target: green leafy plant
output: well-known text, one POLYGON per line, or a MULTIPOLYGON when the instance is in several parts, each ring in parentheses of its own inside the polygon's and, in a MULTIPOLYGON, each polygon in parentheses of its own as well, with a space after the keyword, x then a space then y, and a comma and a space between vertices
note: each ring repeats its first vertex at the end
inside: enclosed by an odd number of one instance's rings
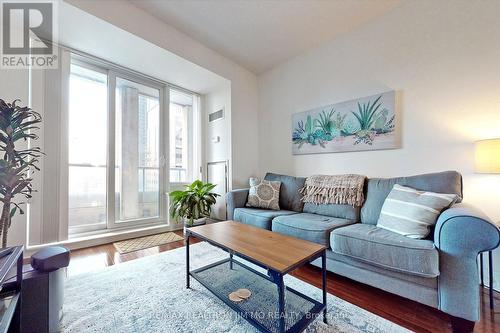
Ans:
POLYGON ((371 130, 375 120, 377 111, 382 104, 380 102, 382 95, 380 95, 373 103, 370 101, 361 105, 358 101, 358 109, 357 113, 352 111, 351 112, 356 118, 358 121, 360 126, 360 130, 363 131, 367 130, 371 130))
POLYGON ((171 200, 170 213, 171 218, 180 218, 185 219, 187 225, 193 225, 194 220, 210 216, 211 206, 216 203, 216 199, 219 195, 215 193, 211 192, 216 186, 215 184, 205 183, 199 180, 195 180, 192 184, 186 186, 185 190, 171 191, 170 196, 171 200))
POLYGON ((35 140, 39 138, 33 131, 39 129, 36 125, 42 122, 40 114, 27 107, 21 107, 16 104, 18 99, 9 104, 0 98, 0 153, 3 157, 0 161, 0 200, 3 205, 0 220, 0 231, 2 239, 2 248, 7 246, 8 231, 11 225, 11 222, 16 213, 25 214, 21 207, 24 202, 17 202, 12 201, 19 196, 23 197, 27 199, 31 198, 33 191, 31 173, 35 170, 40 170, 37 166, 38 158, 43 154, 39 147, 19 148, 19 141, 35 140))

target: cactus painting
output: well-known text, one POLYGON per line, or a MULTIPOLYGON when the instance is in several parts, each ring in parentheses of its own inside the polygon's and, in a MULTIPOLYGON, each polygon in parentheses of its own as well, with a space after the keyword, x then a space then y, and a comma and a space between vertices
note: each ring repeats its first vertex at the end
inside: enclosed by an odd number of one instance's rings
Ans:
POLYGON ((399 148, 400 143, 396 119, 395 91, 384 93, 326 106, 295 114, 292 116, 293 130, 292 134, 293 154, 324 153, 368 150, 389 149, 399 148))

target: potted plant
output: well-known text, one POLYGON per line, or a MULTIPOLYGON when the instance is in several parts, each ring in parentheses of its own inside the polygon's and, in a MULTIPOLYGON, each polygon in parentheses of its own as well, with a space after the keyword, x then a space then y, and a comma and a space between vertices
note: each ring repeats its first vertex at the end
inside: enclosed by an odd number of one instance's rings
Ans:
POLYGON ((184 190, 171 191, 170 196, 171 200, 170 213, 171 218, 178 218, 183 220, 185 227, 204 224, 206 220, 210 215, 212 205, 216 203, 216 199, 219 195, 215 193, 211 192, 216 186, 215 184, 205 183, 199 180, 195 180, 192 184, 186 186, 184 190))
POLYGON ((31 176, 34 170, 40 170, 37 166, 38 160, 42 153, 39 147, 32 147, 25 145, 19 146, 20 141, 35 140, 39 138, 33 131, 39 128, 36 125, 42 121, 40 114, 27 107, 21 107, 16 104, 18 99, 9 104, 0 98, 0 155, 0 178, 0 200, 2 207, 0 221, 0 232, 2 240, 2 249, 7 246, 8 231, 13 217, 17 212, 25 214, 20 205, 24 202, 15 202, 14 199, 18 197, 31 198, 33 190, 31 176))

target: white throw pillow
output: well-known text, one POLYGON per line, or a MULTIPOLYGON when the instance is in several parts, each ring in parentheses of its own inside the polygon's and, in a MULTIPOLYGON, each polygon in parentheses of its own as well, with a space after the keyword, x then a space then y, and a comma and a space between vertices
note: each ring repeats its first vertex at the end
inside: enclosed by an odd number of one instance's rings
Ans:
POLYGON ((271 181, 263 180, 257 184, 253 184, 250 188, 247 202, 246 206, 251 207, 269 209, 276 210, 280 210, 279 203, 279 195, 280 191, 281 183, 280 181, 271 181))
POLYGON ((384 203, 376 226, 411 238, 420 239, 424 238, 429 234, 431 226, 435 225, 441 212, 457 201, 460 198, 455 194, 444 194, 431 192, 419 191, 415 189, 395 184, 384 203))

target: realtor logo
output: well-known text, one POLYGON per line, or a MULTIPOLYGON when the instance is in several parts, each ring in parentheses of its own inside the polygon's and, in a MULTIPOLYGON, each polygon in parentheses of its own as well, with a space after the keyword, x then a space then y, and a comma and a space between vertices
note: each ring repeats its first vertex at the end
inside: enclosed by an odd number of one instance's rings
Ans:
POLYGON ((1 44, 1 68, 57 68, 57 47, 54 47, 52 43, 55 39, 56 26, 55 22, 56 12, 56 0, 33 0, 29 1, 15 0, 2 0, 1 5, 2 31, 1 35, 2 39, 1 44))

